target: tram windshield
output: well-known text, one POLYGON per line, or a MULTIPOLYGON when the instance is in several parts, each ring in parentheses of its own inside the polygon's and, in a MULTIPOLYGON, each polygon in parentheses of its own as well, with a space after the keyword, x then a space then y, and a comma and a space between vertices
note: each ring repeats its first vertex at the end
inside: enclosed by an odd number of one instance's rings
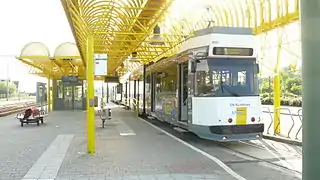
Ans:
POLYGON ((196 96, 211 97, 240 96, 258 96, 258 72, 255 59, 224 59, 213 59, 203 60, 197 65, 196 82, 196 96))

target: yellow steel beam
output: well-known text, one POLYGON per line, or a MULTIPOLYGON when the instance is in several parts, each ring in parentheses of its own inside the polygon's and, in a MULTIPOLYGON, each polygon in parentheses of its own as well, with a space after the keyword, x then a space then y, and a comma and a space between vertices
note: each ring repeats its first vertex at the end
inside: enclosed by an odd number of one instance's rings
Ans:
MULTIPOLYGON (((110 73, 124 60, 150 35, 153 28, 160 20, 161 16, 172 2, 172 0, 163 0, 159 1, 149 0, 132 0, 127 1, 123 0, 115 1, 97 1, 87 0, 79 1, 76 3, 70 0, 60 0, 66 9, 70 11, 68 18, 76 39, 77 39, 77 44, 82 55, 85 54, 84 49, 85 37, 87 33, 94 34, 94 40, 105 39, 105 42, 100 42, 96 41, 95 46, 101 45, 107 42, 112 45, 110 49, 114 46, 128 47, 127 51, 123 53, 119 53, 116 57, 109 56, 109 62, 116 65, 115 67, 109 67, 110 73), (105 31, 116 32, 120 33, 98 33, 101 32, 107 32, 105 31), (86 33, 81 33, 82 28, 86 33)), ((109 48, 100 50, 98 46, 96 49, 101 53, 105 53, 109 52, 109 48)), ((174 43, 176 42, 170 41, 168 43, 174 43)))
POLYGON ((224 1, 220 3, 209 2, 212 10, 205 12, 200 20, 196 22, 188 22, 188 15, 184 15, 186 22, 182 22, 173 18, 167 13, 170 6, 173 0, 105 0, 96 1, 92 0, 61 0, 65 10, 83 60, 85 61, 85 54, 87 35, 92 34, 95 41, 94 47, 96 53, 106 53, 110 54, 108 64, 108 71, 111 75, 133 51, 138 53, 137 58, 145 62, 158 60, 162 57, 174 53, 186 36, 196 29, 208 27, 208 21, 214 21, 216 26, 252 27, 256 35, 260 34, 289 24, 298 20, 299 5, 298 0, 276 0, 276 3, 271 3, 271 0, 265 0, 261 1, 253 0, 234 0, 224 1), (163 34, 165 45, 157 48, 152 47, 148 42, 151 42, 152 31, 156 24, 160 24, 169 18, 173 19, 170 30, 163 34))

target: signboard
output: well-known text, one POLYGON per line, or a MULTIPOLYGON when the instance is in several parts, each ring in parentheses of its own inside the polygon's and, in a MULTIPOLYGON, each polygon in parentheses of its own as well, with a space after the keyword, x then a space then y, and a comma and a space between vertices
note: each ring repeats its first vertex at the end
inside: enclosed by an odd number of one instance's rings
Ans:
POLYGON ((107 75, 107 54, 95 54, 94 57, 94 75, 97 76, 103 76, 107 75))
POLYGON ((105 78, 105 82, 108 83, 119 83, 119 76, 106 76, 105 78))
POLYGON ((80 81, 78 77, 79 76, 62 76, 62 81, 64 85, 81 85, 82 83, 81 79, 80 81))
POLYGON ((78 76, 62 76, 62 82, 74 83, 78 83, 78 76))

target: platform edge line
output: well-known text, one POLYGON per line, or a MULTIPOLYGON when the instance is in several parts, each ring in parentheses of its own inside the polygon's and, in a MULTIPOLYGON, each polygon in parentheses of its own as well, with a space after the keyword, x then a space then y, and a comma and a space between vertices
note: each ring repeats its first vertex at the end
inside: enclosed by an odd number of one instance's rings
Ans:
POLYGON ((179 142, 190 148, 195 151, 201 154, 211 160, 217 164, 224 170, 229 174, 238 180, 247 180, 247 179, 243 177, 239 174, 234 171, 225 164, 219 159, 216 157, 209 154, 194 146, 176 137, 170 133, 160 128, 145 120, 141 118, 137 118, 140 120, 147 123, 147 124, 170 137, 179 142))

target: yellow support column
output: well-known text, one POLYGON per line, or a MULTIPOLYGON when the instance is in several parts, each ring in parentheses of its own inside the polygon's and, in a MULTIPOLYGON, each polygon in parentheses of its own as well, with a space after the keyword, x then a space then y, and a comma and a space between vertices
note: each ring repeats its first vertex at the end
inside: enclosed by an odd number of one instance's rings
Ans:
POLYGON ((50 77, 48 77, 47 90, 47 100, 48 108, 48 112, 51 112, 51 96, 50 89, 51 91, 50 77))
POLYGON ((87 41, 86 54, 86 67, 87 97, 87 145, 88 153, 93 154, 95 151, 95 121, 94 100, 94 41, 93 37, 88 37, 87 41))
POLYGON ((280 116, 281 94, 280 77, 277 73, 274 77, 274 132, 278 134, 280 133, 280 116))

